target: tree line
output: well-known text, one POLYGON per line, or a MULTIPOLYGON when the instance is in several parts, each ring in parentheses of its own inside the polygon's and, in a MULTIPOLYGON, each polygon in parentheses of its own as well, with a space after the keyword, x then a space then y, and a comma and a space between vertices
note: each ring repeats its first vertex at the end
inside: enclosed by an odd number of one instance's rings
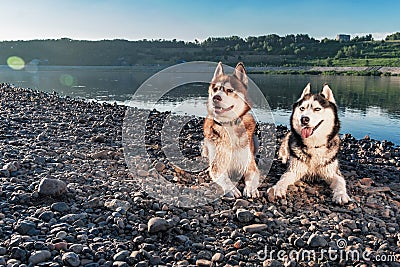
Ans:
POLYGON ((17 56, 23 59, 26 63, 35 64, 62 65, 126 66, 140 64, 173 64, 178 62, 198 60, 223 61, 227 63, 233 63, 239 60, 243 60, 249 65, 300 65, 315 64, 323 60, 328 62, 345 58, 363 59, 384 58, 400 58, 400 43, 392 42, 400 39, 400 32, 386 36, 386 41, 374 41, 372 35, 356 36, 348 42, 339 41, 328 39, 318 40, 306 34, 292 34, 284 36, 273 34, 243 38, 237 36, 223 37, 210 37, 203 41, 186 42, 177 40, 148 40, 130 41, 121 39, 96 41, 74 40, 68 38, 41 40, 19 41, 6 41, 0 42, 0 65, 5 65, 7 60, 11 56, 17 56))

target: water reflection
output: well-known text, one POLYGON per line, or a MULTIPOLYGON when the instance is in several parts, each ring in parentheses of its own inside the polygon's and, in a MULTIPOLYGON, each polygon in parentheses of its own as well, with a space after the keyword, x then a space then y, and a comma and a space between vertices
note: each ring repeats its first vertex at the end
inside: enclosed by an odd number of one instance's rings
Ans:
MULTIPOLYGON (((269 75, 255 74, 250 76, 264 94, 273 112, 276 123, 288 125, 292 105, 298 98, 306 83, 311 82, 314 90, 319 91, 324 83, 329 83, 334 92, 336 100, 339 106, 340 117, 342 122, 342 132, 349 132, 360 139, 368 133, 372 138, 390 140, 400 145, 400 77, 317 76, 309 75, 269 75)), ((63 95, 103 101, 112 101, 150 108, 145 99, 131 103, 125 102, 131 98, 137 88, 148 78, 162 68, 157 66, 149 67, 136 66, 132 67, 75 67, 39 66, 37 71, 12 70, 7 66, 0 66, 0 82, 9 82, 18 86, 31 88, 50 92, 55 91, 63 95)), ((183 113, 205 116, 205 103, 207 96, 207 84, 192 84, 175 89, 161 99, 156 108, 167 110, 174 110, 183 113)), ((260 116, 262 119, 262 110, 258 110, 260 116)))

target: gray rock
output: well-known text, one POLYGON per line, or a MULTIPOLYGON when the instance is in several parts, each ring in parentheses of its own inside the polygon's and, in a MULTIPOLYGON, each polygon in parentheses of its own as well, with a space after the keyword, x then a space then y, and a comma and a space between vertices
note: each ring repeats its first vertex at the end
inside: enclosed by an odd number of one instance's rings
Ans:
POLYGON ((0 169, 0 177, 6 177, 6 178, 10 177, 10 172, 8 170, 0 169))
POLYGON ((129 264, 127 262, 121 261, 114 261, 112 265, 114 267, 129 267, 129 264))
POLYGON ((312 234, 309 238, 307 242, 308 245, 313 248, 320 247, 324 247, 328 245, 328 243, 325 239, 325 238, 321 236, 316 234, 312 234))
POLYGON ((81 213, 77 214, 69 214, 65 215, 60 218, 60 221, 65 221, 69 223, 72 223, 76 221, 86 219, 87 217, 87 213, 81 213))
POLYGON ((3 170, 6 170, 10 172, 10 173, 18 170, 18 164, 15 162, 10 162, 8 163, 3 166, 3 170))
POLYGON ((161 231, 165 231, 169 228, 169 224, 168 221, 162 218, 158 217, 153 217, 155 218, 151 218, 148 222, 148 226, 147 228, 149 233, 156 233, 161 231))
POLYGON ((215 253, 212 258, 212 262, 222 262, 224 258, 224 254, 217 252, 219 253, 215 253))
POLYGON ((80 254, 81 253, 83 249, 83 245, 79 244, 75 244, 71 245, 69 249, 73 252, 77 254, 80 254))
POLYGON ((51 205, 51 209, 58 212, 63 213, 70 210, 70 207, 64 202, 56 202, 51 205))
POLYGON ((305 246, 306 244, 306 243, 302 238, 298 238, 294 241, 294 245, 297 247, 301 248, 305 246))
POLYGON ((122 250, 124 251, 121 251, 113 256, 113 260, 116 261, 125 261, 130 254, 130 252, 126 250, 122 250))
POLYGON ((91 139, 92 142, 100 143, 104 143, 105 141, 105 136, 103 135, 96 135, 98 136, 93 136, 91 139))
POLYGON ((22 221, 21 221, 16 225, 15 229, 18 233, 23 234, 28 234, 28 233, 36 228, 36 226, 34 222, 26 220, 22 221))
POLYGON ((50 251, 46 250, 42 250, 40 251, 36 251, 32 253, 28 260, 29 263, 34 265, 41 262, 48 261, 46 260, 50 259, 51 255, 50 251))
POLYGON ((17 247, 15 247, 11 249, 11 253, 10 258, 19 260, 24 261, 26 260, 27 255, 27 251, 24 249, 17 247))
POLYGON ((148 263, 145 261, 140 261, 142 262, 138 262, 135 266, 136 267, 148 267, 148 263))
POLYGON ((47 222, 51 220, 54 216, 54 213, 51 211, 45 211, 41 213, 38 217, 45 222, 47 222))
POLYGON ((155 165, 155 169, 159 172, 162 172, 165 168, 165 164, 161 162, 157 162, 155 165))
POLYGON ((47 195, 59 195, 64 193, 67 191, 67 187, 66 183, 60 180, 56 179, 46 178, 44 178, 40 181, 38 191, 40 194, 47 195))
POLYGON ((6 257, 2 256, 0 256, 0 266, 6 266, 7 264, 7 262, 6 257))
POLYGON ((124 208, 127 212, 131 206, 129 202, 127 201, 122 200, 118 199, 114 199, 110 200, 107 200, 104 204, 105 207, 111 210, 115 211, 119 208, 124 208))
POLYGON ((149 262, 151 266, 158 266, 161 262, 161 257, 156 255, 152 256, 151 256, 149 260, 149 262))
POLYGON ((203 266, 203 267, 207 266, 211 266, 212 264, 212 262, 208 260, 204 259, 199 259, 197 260, 196 261, 196 266, 203 266))
POLYGON ((7 252, 7 248, 0 246, 0 256, 5 255, 7 252))
POLYGON ((178 242, 183 244, 189 240, 189 237, 185 235, 177 235, 176 238, 178 241, 178 242))
POLYGON ((244 199, 237 199, 234 204, 235 207, 241 207, 245 208, 249 206, 249 201, 248 201, 244 199))
POLYGON ((80 265, 80 259, 78 255, 76 253, 72 252, 67 252, 62 255, 62 259, 63 263, 69 266, 76 267, 80 265))
POLYGON ((140 261, 141 259, 141 255, 140 251, 134 251, 129 255, 128 259, 128 262, 135 263, 140 261))
POLYGON ((253 225, 248 225, 244 227, 243 228, 244 231, 250 233, 258 233, 263 231, 269 227, 265 224, 251 224, 253 225))
POLYGON ((236 216, 239 221, 245 223, 252 221, 254 217, 254 214, 251 212, 245 209, 238 209, 236 213, 236 216))
POLYGON ((149 172, 144 170, 140 170, 136 173, 141 177, 145 177, 149 176, 149 172))

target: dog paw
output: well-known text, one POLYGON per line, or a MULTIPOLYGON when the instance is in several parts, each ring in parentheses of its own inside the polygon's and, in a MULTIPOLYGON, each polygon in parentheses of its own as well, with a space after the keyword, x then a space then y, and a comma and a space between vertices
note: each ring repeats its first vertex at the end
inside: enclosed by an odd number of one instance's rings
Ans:
POLYGON ((268 189, 267 192, 268 197, 269 201, 273 202, 274 201, 279 198, 285 198, 286 196, 286 188, 278 185, 274 185, 274 186, 268 189))
POLYGON ((226 192, 225 195, 226 197, 235 198, 240 198, 242 195, 240 191, 235 187, 230 191, 226 192))
POLYGON ((256 198, 260 197, 260 194, 257 188, 253 188, 249 186, 246 186, 244 189, 243 194, 245 197, 252 198, 256 198))
POLYGON ((339 192, 334 192, 333 199, 332 198, 333 202, 334 202, 340 205, 342 205, 346 204, 351 200, 347 193, 344 191, 337 191, 339 192))

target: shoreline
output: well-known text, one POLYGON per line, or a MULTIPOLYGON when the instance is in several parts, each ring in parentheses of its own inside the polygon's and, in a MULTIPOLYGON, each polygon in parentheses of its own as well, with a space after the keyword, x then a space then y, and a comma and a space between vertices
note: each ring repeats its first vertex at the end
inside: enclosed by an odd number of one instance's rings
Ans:
MULTIPOLYGON (((286 66, 272 66, 260 67, 248 66, 247 70, 249 74, 281 74, 283 75, 288 74, 295 75, 300 74, 302 75, 306 74, 311 75, 336 75, 359 76, 400 76, 400 67, 376 66, 297 66, 288 67, 286 66)), ((39 70, 52 71, 60 67, 74 70, 79 69, 92 70, 96 71, 97 70, 112 69, 112 71, 133 71, 137 72, 146 71, 146 72, 151 71, 156 73, 173 65, 168 64, 164 65, 160 64, 151 64, 147 65, 117 66, 94 66, 46 65, 36 65, 32 66, 28 65, 26 67, 26 71, 33 72, 39 70)), ((0 69, 11 69, 6 65, 0 65, 0 69)))
MULTIPOLYGON (((400 180, 400 148, 390 142, 355 138, 348 134, 342 137, 339 159, 341 170, 347 181, 348 192, 353 201, 345 206, 334 205, 331 200, 332 192, 325 183, 303 181, 289 189, 287 198, 276 203, 268 202, 266 190, 280 178, 286 167, 275 158, 260 187, 261 197, 257 199, 235 199, 222 198, 196 208, 179 208, 150 197, 140 186, 156 172, 170 179, 172 183, 199 183, 209 181, 206 174, 191 174, 172 167, 161 153, 162 148, 153 139, 149 144, 150 164, 141 164, 132 172, 127 168, 122 141, 122 128, 126 107, 107 103, 91 102, 4 84, 0 85, 0 123, 1 127, 0 154, 0 265, 21 266, 31 265, 48 266, 84 266, 88 267, 107 266, 212 266, 236 265, 245 266, 281 266, 281 260, 275 258, 259 260, 257 253, 266 247, 277 250, 308 250, 337 249, 338 239, 347 240, 343 250, 369 251, 371 259, 377 255, 400 255, 400 180)), ((190 127, 181 132, 184 146, 191 148, 188 155, 196 156, 200 138, 202 120, 196 119, 190 127)), ((155 111, 148 124, 156 140, 161 118, 167 114, 155 111)), ((362 263, 371 264, 369 259, 350 259, 339 262, 351 266, 362 263)), ((277 126, 276 130, 277 146, 288 128, 277 126)), ((293 264, 311 263, 311 259, 301 262, 293 259, 293 264)), ((138 117, 145 115, 142 110, 136 109, 138 117)), ((339 264, 338 260, 329 262, 334 265, 339 264)), ((238 187, 243 191, 243 182, 238 187)))
POLYGON ((365 67, 338 67, 306 66, 302 66, 298 67, 249 67, 249 74, 271 74, 294 75, 298 74, 302 75, 306 74, 311 75, 335 75, 358 76, 400 76, 400 67, 383 67, 379 66, 365 67))

